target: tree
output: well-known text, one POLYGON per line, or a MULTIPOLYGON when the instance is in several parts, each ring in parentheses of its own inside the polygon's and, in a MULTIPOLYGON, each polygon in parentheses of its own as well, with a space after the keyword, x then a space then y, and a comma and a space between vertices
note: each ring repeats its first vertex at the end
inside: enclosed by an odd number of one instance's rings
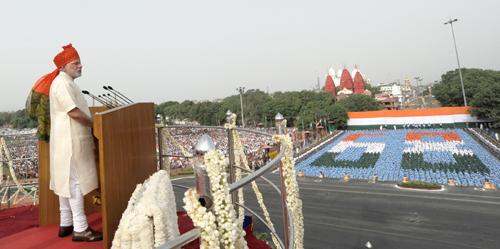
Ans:
POLYGON ((340 100, 339 103, 346 110, 351 112, 366 111, 370 111, 379 110, 381 109, 380 105, 372 96, 353 94, 344 99, 340 100))
MULTIPOLYGON (((465 93, 468 102, 473 102, 476 97, 476 94, 496 84, 500 84, 500 71, 477 69, 468 69, 464 68, 462 71, 465 93)), ((436 99, 444 106, 463 106, 464 104, 461 85, 459 77, 458 70, 454 70, 446 73, 441 76, 441 81, 432 88, 433 93, 436 99)))
POLYGON ((348 118, 347 111, 341 104, 336 103, 328 108, 327 110, 328 116, 329 121, 335 125, 336 129, 343 129, 347 127, 347 122, 348 118))
POLYGON ((8 112, 1 112, 0 115, 0 127, 5 126, 11 125, 10 124, 12 117, 12 113, 8 112))
MULTIPOLYGON (((500 115, 498 110, 500 110, 500 98, 499 94, 500 84, 500 71, 477 69, 462 69, 464 85, 467 101, 470 106, 474 107, 473 114, 477 115, 479 118, 491 120, 494 127, 500 127, 500 115)), ((450 71, 441 76, 441 81, 435 85, 432 89, 433 94, 438 101, 444 106, 463 106, 464 103, 462 93, 461 85, 457 69, 453 71, 450 71)))
POLYGON ((500 128, 500 82, 490 86, 474 95, 474 99, 471 101, 471 105, 477 107, 473 109, 473 114, 478 116, 479 118, 484 119, 491 120, 494 128, 500 128))
POLYGON ((371 93, 373 95, 381 93, 381 90, 379 86, 373 86, 370 84, 366 83, 365 86, 366 90, 369 90, 371 93))
POLYGON ((37 123, 35 119, 30 118, 25 109, 24 109, 14 112, 10 121, 10 125, 14 128, 20 129, 29 128, 33 128, 37 127, 37 123))

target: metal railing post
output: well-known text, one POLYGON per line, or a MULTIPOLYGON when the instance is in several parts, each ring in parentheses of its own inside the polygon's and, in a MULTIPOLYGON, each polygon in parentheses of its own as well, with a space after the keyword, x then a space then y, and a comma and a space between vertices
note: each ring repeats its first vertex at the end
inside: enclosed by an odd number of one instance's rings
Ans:
MULTIPOLYGON (((231 184, 235 182, 236 175, 235 172, 235 157, 234 144, 233 133, 233 129, 229 128, 228 130, 227 128, 228 140, 228 146, 229 168, 229 184, 231 184)), ((233 114, 229 109, 226 113, 226 122, 230 125, 233 121, 233 114)), ((231 197, 233 205, 237 202, 237 192, 233 192, 232 194, 231 192, 231 197)))
MULTIPOLYGON (((162 127, 157 127, 157 133, 158 151, 159 168, 160 170, 164 169, 163 161, 162 140, 162 136, 161 131, 162 133, 162 127)), ((167 171, 170 176, 170 170, 168 167, 167 171)))

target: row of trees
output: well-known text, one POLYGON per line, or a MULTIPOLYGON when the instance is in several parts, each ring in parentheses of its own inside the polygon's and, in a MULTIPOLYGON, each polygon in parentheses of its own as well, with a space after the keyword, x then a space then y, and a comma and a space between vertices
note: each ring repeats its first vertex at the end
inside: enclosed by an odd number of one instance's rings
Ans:
MULTIPOLYGON (((329 93, 305 90, 301 91, 279 92, 268 94, 260 90, 253 89, 247 91, 243 94, 245 122, 247 126, 263 126, 268 127, 274 125, 274 117, 278 112, 283 114, 289 125, 307 129, 319 121, 326 122, 331 121, 339 128, 344 128, 347 123, 347 111, 354 111, 379 110, 379 105, 372 96, 354 95, 337 102, 329 93)), ((196 102, 188 100, 182 102, 168 101, 157 105, 156 113, 173 120, 183 120, 196 121, 204 125, 220 125, 224 123, 226 110, 230 110, 238 115, 238 123, 241 123, 240 100, 238 95, 233 95, 218 101, 206 101, 196 102)), ((35 120, 29 118, 25 109, 14 112, 0 112, 0 127, 5 126, 16 128, 34 128, 38 125, 35 120)))
MULTIPOLYGON (((248 126, 263 126, 268 127, 273 125, 274 121, 274 117, 279 111, 287 120, 289 126, 294 126, 303 129, 307 129, 317 122, 322 121, 323 123, 330 121, 338 128, 344 128, 347 123, 347 111, 359 111, 378 110, 380 107, 373 97, 364 95, 353 95, 343 100, 337 101, 330 94, 323 92, 305 90, 301 91, 279 92, 269 94, 257 89, 252 89, 247 91, 243 95, 245 124, 248 126)), ((239 95, 233 95, 225 98, 219 101, 206 101, 198 102, 188 101, 180 102, 170 101, 162 103, 157 106, 157 113, 165 117, 170 121, 175 120, 185 120, 196 121, 204 125, 220 125, 224 123, 226 110, 230 110, 238 115, 238 123, 241 123, 240 99, 239 95)))
POLYGON ((0 112, 0 127, 7 126, 14 128, 20 129, 27 128, 33 128, 37 127, 37 122, 29 117, 25 109, 23 109, 18 111, 12 112, 0 112))
MULTIPOLYGON (((473 113, 482 119, 492 120, 493 127, 500 128, 500 71, 477 69, 462 69, 464 87, 468 105, 474 107, 473 113)), ((458 70, 448 72, 441 77, 441 81, 432 87, 432 92, 436 99, 444 106, 463 106, 464 104, 458 70)))

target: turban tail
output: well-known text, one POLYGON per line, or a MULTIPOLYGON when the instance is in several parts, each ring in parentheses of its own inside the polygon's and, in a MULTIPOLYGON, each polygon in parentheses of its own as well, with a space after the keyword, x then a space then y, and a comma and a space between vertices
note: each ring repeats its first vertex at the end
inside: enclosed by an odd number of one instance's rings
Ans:
POLYGON ((69 44, 63 47, 64 50, 56 55, 53 61, 57 68, 53 71, 43 76, 36 81, 26 101, 26 109, 29 116, 38 121, 37 132, 38 139, 42 141, 49 141, 50 131, 50 115, 49 94, 51 85, 53 81, 59 73, 59 69, 71 62, 79 59, 78 52, 73 48, 71 44, 69 44))

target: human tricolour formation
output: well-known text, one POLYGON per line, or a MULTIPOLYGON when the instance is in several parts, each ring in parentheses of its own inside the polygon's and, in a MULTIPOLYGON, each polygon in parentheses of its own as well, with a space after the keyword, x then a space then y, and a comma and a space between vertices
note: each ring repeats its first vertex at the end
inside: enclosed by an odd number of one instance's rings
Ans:
POLYGON ((409 129, 407 130, 356 131, 348 131, 333 142, 317 152, 307 159, 297 165, 297 170, 302 170, 307 176, 318 176, 321 172, 328 177, 338 178, 348 175, 353 179, 370 179, 375 176, 384 181, 399 181, 407 175, 410 179, 445 184, 452 178, 458 185, 467 186, 482 186, 486 178, 498 186, 500 182, 500 161, 492 155, 472 138, 467 132, 461 129, 433 129, 427 130, 409 129))

